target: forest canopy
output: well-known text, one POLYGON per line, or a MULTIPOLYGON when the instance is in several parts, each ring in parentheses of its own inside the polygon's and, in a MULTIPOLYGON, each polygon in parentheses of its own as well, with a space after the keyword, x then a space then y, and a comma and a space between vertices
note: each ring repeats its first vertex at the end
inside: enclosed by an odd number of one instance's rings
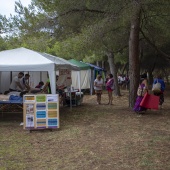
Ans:
POLYGON ((32 0, 30 5, 28 7, 24 7, 20 1, 15 1, 15 10, 18 15, 12 16, 11 14, 10 18, 0 15, 0 25, 1 37, 0 50, 10 49, 22 46, 31 49, 45 52, 68 59, 73 58, 93 63, 95 62, 106 63, 108 62, 108 71, 113 73, 116 78, 118 72, 123 74, 126 69, 126 73, 132 78, 131 82, 133 82, 132 87, 130 87, 133 100, 135 96, 140 72, 147 72, 151 75, 157 69, 166 75, 169 67, 170 53, 169 47, 170 43, 170 0, 131 0, 109 0, 105 1, 101 0, 32 0))

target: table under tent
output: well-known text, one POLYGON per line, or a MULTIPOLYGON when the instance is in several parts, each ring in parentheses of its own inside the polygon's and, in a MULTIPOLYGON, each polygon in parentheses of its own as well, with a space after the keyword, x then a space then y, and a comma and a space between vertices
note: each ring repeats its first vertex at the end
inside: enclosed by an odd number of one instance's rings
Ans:
POLYGON ((81 62, 83 61, 78 61, 74 59, 70 59, 72 60, 67 60, 71 63, 79 67, 80 69, 80 70, 78 73, 78 71, 72 71, 72 77, 73 77, 72 81, 72 85, 74 88, 78 88, 79 77, 79 73, 80 72, 80 85, 82 90, 90 90, 90 92, 91 96, 94 92, 94 81, 96 77, 98 74, 102 75, 102 77, 105 81, 105 70, 103 68, 96 66, 92 64, 81 62))
MULTIPOLYGON (((51 90, 52 94, 56 94, 56 70, 60 69, 64 69, 79 70, 79 68, 73 64, 71 65, 67 60, 61 59, 57 62, 54 56, 48 55, 50 54, 42 53, 38 52, 24 48, 19 48, 15 49, 2 51, 0 53, 0 90, 1 94, 0 101, 0 110, 6 110, 4 105, 9 105, 14 104, 22 106, 23 102, 21 98, 12 98, 15 100, 11 100, 10 96, 4 96, 4 100, 2 92, 3 93, 8 90, 11 82, 12 77, 20 72, 30 73, 33 77, 33 73, 38 74, 40 74, 44 72, 48 72, 51 88, 51 90)), ((34 83, 36 82, 32 82, 30 83, 34 83)), ((36 80, 38 79, 33 79, 36 80)), ((38 81, 40 80, 39 78, 38 81)))

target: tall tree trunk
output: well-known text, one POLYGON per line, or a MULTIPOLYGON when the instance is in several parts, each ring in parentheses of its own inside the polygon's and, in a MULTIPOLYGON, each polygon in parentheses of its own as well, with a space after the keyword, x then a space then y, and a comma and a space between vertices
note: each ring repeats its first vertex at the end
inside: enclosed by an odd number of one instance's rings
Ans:
POLYGON ((131 109, 134 105, 136 98, 137 94, 137 90, 139 83, 140 68, 139 57, 139 39, 140 21, 140 9, 141 11, 140 0, 139 3, 136 3, 134 9, 135 10, 131 22, 130 36, 129 41, 129 68, 130 84, 129 105, 131 109))
POLYGON ((113 74, 115 89, 115 95, 120 96, 120 89, 118 85, 117 71, 114 59, 114 53, 112 52, 108 52, 107 57, 108 55, 108 61, 110 69, 111 74, 113 74))
POLYGON ((150 66, 148 70, 147 69, 148 75, 148 84, 151 85, 152 85, 153 81, 153 75, 152 74, 156 66, 157 54, 156 57, 155 56, 153 66, 150 66))
POLYGON ((153 81, 152 69, 149 69, 148 72, 148 84, 151 85, 152 85, 153 81))

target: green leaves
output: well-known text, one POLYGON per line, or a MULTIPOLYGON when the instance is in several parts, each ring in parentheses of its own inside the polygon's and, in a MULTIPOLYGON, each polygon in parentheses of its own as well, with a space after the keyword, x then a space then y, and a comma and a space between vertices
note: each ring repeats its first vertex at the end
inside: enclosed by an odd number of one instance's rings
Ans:
MULTIPOLYGON (((103 60, 103 56, 105 56, 109 50, 115 52, 115 61, 123 63, 128 61, 128 46, 130 26, 130 21, 134 11, 136 1, 110 0, 105 1, 101 0, 32 0, 32 1, 28 8, 23 6, 20 1, 15 3, 15 10, 18 15, 12 16, 8 19, 0 15, 0 24, 1 32, 6 33, 10 32, 9 36, 18 37, 19 44, 21 44, 32 49, 45 50, 51 53, 67 58, 85 59, 93 61, 98 60, 103 60), (42 46, 38 44, 43 44, 42 46)), ((157 0, 144 0, 140 3, 142 4, 141 17, 141 29, 150 40, 153 43, 159 48, 167 51, 167 48, 161 48, 170 43, 169 42, 170 35, 169 30, 170 25, 170 1, 168 0, 161 1, 157 0), (161 31, 164 34, 160 34, 161 31)), ((144 46, 143 51, 143 56, 147 55, 148 48, 147 50, 144 46)), ((144 38, 141 34, 139 38, 143 39, 144 38)))

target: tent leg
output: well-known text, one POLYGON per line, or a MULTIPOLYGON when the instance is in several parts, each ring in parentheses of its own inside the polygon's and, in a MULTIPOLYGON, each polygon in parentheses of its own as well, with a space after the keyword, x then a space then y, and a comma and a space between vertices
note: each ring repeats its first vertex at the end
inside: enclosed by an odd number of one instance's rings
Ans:
POLYGON ((71 90, 72 92, 71 87, 70 85, 70 93, 69 91, 70 95, 70 109, 72 112, 72 97, 71 90))

